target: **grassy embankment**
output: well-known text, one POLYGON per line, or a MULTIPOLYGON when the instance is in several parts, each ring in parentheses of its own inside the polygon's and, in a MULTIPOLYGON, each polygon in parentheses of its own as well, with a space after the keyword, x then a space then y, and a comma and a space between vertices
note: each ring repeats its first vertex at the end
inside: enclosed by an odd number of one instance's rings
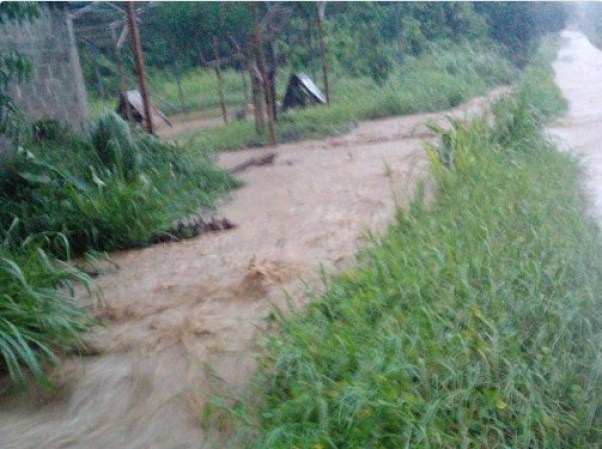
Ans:
POLYGON ((542 134, 544 121, 565 108, 547 61, 542 56, 527 69, 513 95, 495 104, 493 127, 483 118, 441 133, 441 146, 431 148, 432 175, 437 183, 433 201, 426 206, 419 196, 408 211, 400 211, 395 222, 375 246, 360 253, 357 267, 329 282, 327 292, 304 310, 291 314, 274 313, 276 332, 268 333, 251 399, 235 401, 229 410, 239 431, 240 447, 316 449, 342 448, 596 448, 602 439, 600 352, 602 337, 602 250, 599 229, 586 215, 579 165, 571 156, 557 152, 542 134))
POLYGON ((49 386, 45 370, 50 362, 58 362, 58 355, 74 348, 81 348, 81 333, 90 329, 94 321, 81 305, 73 301, 72 284, 82 282, 92 289, 92 280, 85 274, 60 260, 96 251, 107 251, 143 245, 159 233, 169 231, 174 220, 214 205, 217 198, 237 183, 216 166, 209 155, 193 155, 186 149, 165 144, 150 136, 130 132, 126 123, 113 114, 100 118, 89 140, 67 135, 55 126, 47 125, 46 138, 40 142, 28 141, 25 149, 3 152, 0 176, 0 374, 7 372, 14 383, 22 383, 30 372, 38 382, 49 386))

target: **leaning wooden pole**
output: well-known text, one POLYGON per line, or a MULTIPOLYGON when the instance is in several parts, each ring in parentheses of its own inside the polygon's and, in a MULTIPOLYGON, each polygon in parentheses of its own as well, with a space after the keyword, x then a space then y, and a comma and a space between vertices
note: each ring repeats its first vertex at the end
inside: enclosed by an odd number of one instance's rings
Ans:
POLYGON ((327 105, 330 105, 330 100, 328 78, 328 69, 326 57, 326 50, 324 42, 323 33, 323 25, 322 23, 325 10, 325 2, 317 2, 317 15, 316 13, 317 21, 317 25, 319 33, 321 55, 324 87, 327 105))
POLYGON ((120 77, 121 86, 121 95, 124 102, 126 115, 130 129, 134 127, 134 122, 130 104, 127 97, 127 80, 119 46, 115 28, 111 28, 111 32, 114 43, 114 47, 117 64, 120 77))
POLYGON ((276 145, 275 130, 275 119, 272 105, 274 101, 269 84, 268 75, 266 69, 265 56, 263 48, 263 40, 259 18, 259 12, 258 3, 254 1, 253 6, 255 25, 255 45, 259 69, 262 79, 262 83, 265 96, 266 105, 268 120, 268 145, 276 145))
POLYGON ((227 112, 224 95, 223 82, 221 71, 221 65, 219 48, 217 36, 213 36, 213 48, 215 59, 215 70, 218 83, 218 90, 223 119, 226 125, 228 123, 227 112))
POLYGON ((150 101, 146 81, 145 69, 139 32, 136 20, 133 2, 130 1, 126 3, 126 8, 130 30, 132 37, 132 47, 135 55, 136 71, 138 78, 140 91, 142 99, 145 117, 146 128, 149 133, 153 134, 153 126, 150 105, 150 101))

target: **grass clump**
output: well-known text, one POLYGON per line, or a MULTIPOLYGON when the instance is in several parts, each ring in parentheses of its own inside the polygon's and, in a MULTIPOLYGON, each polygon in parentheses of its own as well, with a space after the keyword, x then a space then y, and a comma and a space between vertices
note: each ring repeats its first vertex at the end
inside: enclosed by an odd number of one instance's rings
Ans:
POLYGON ((433 201, 426 207, 419 196, 407 212, 400 211, 396 221, 376 246, 360 254, 358 267, 333 280, 325 294, 293 317, 276 314, 277 332, 269 336, 255 382, 255 398, 232 405, 243 447, 272 448, 596 448, 602 436, 600 353, 602 322, 602 253, 599 229, 586 217, 578 164, 569 155, 558 153, 542 134, 542 125, 549 112, 562 109, 550 69, 540 61, 526 73, 516 93, 496 105, 493 128, 485 118, 441 132, 441 144, 431 149, 432 172, 436 182, 433 201))
MULTIPOLYGON (((212 208, 220 195, 237 184, 234 180, 218 168, 207 153, 193 155, 183 148, 164 143, 152 136, 130 131, 126 122, 113 113, 106 113, 92 131, 91 143, 79 141, 46 143, 36 150, 21 150, 13 158, 11 176, 5 177, 4 187, 0 192, 0 223, 5 230, 16 217, 21 223, 16 236, 22 240, 41 232, 59 232, 69 240, 69 248, 78 254, 91 250, 108 251, 146 244, 157 233, 168 231, 173 221, 204 208, 212 208)), ((63 252, 64 246, 48 248, 60 257, 70 257, 63 252)))
MULTIPOLYGON (((52 387, 45 371, 49 364, 57 364, 59 355, 75 348, 83 348, 81 334, 91 329, 95 321, 85 309, 73 301, 73 287, 75 283, 83 284, 90 291, 96 290, 91 279, 85 274, 66 263, 55 260, 38 246, 36 240, 49 238, 49 234, 33 237, 23 244, 15 245, 11 235, 21 224, 16 219, 12 227, 3 235, 0 245, 0 374, 7 373, 15 384, 23 384, 31 373, 36 382, 46 387, 52 387)), ((63 236, 56 235, 54 237, 67 243, 63 236)))

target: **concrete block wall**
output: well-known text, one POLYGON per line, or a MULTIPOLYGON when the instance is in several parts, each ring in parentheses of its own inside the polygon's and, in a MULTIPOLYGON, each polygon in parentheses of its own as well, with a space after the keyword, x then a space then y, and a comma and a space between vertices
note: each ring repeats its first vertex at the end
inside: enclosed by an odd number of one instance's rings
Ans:
POLYGON ((89 112, 84 82, 72 25, 68 12, 61 4, 51 5, 39 4, 39 18, 33 21, 20 24, 8 24, 0 25, 0 48, 16 50, 28 56, 33 64, 33 69, 30 80, 10 86, 9 94, 24 114, 33 120, 48 119, 55 119, 77 132, 85 131, 88 124, 89 112))

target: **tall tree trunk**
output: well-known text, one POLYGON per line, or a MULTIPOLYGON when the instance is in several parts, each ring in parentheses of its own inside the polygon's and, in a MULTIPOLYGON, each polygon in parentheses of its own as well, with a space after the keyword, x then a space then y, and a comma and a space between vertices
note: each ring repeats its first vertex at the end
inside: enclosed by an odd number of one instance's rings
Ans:
POLYGON ((316 3, 317 8, 317 12, 316 16, 317 20, 317 25, 319 33, 320 47, 322 67, 324 87, 327 104, 330 105, 330 100, 328 78, 328 69, 326 55, 326 48, 324 43, 323 32, 323 26, 322 22, 324 14, 325 6, 325 1, 316 3))
POLYGON ((270 89, 268 76, 266 68, 265 57, 263 46, 263 39, 259 17, 259 10, 258 3, 253 3, 253 7, 255 23, 255 47, 259 69, 262 80, 262 84, 265 97, 265 103, 267 111, 268 123, 268 144, 272 146, 276 144, 275 129, 275 118, 273 112, 273 105, 274 101, 270 89))
POLYGON ((276 101, 276 77, 277 67, 275 51, 274 46, 272 42, 267 42, 267 52, 266 56, 267 62, 267 72, 269 88, 272 101, 271 106, 275 122, 278 122, 277 108, 276 101))
POLYGON ((229 123, 228 122, 227 113, 224 96, 223 83, 221 72, 220 56, 219 49, 218 41, 216 36, 213 36, 213 46, 214 54, 216 59, 215 70, 218 82, 218 88, 223 119, 225 124, 229 123))
POLYGON ((265 121, 263 109, 263 101, 261 97, 262 92, 261 89, 261 83, 257 71, 254 57, 252 53, 245 55, 245 60, 251 83, 251 88, 253 108, 256 129, 257 133, 263 133, 265 129, 265 121))

